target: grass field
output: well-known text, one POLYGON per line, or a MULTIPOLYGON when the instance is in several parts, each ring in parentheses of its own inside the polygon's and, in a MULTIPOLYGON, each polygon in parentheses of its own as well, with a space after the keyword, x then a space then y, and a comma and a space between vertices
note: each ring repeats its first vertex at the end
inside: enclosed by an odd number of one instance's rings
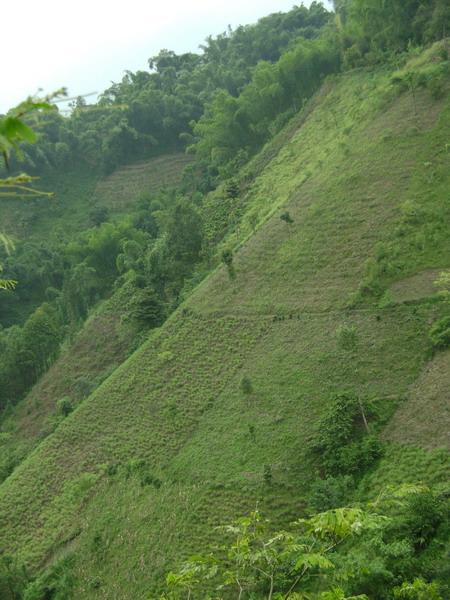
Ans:
MULTIPOLYGON (((301 513, 311 480, 316 476, 306 448, 333 393, 349 389, 377 403, 386 425, 386 454, 361 483, 360 495, 369 497, 377 493, 379 486, 407 481, 439 485, 449 480, 450 448, 427 450, 448 443, 443 433, 449 417, 443 395, 447 387, 440 375, 448 355, 431 356, 428 334, 432 322, 449 311, 449 305, 428 291, 414 298, 387 293, 418 274, 450 267, 449 213, 450 153, 445 149, 450 135, 450 97, 434 100, 427 89, 418 90, 415 113, 409 93, 400 94, 390 82, 391 72, 360 70, 330 81, 294 134, 289 127, 265 153, 272 158, 252 181, 235 206, 239 218, 229 223, 228 234, 221 247, 234 248, 235 279, 219 266, 194 292, 186 303, 41 443, 0 487, 1 545, 38 567, 74 552, 75 595, 84 599, 145 600, 162 587, 164 574, 190 552, 214 542, 212 527, 248 510, 259 501, 265 513, 282 526, 301 513), (343 327, 353 327, 354 344, 343 348, 338 334, 343 327), (427 409, 434 419, 425 427, 423 390, 427 390, 427 409), (240 385, 244 375, 252 381, 252 392, 244 395, 240 385), (435 444, 428 439, 439 420, 442 430, 435 444), (288 209, 294 223, 286 224, 279 215, 288 209), (263 478, 268 467, 272 474, 272 485, 263 478), (142 469, 149 477, 142 486, 142 469)), ((220 206, 215 195, 208 207, 211 223, 220 206)))

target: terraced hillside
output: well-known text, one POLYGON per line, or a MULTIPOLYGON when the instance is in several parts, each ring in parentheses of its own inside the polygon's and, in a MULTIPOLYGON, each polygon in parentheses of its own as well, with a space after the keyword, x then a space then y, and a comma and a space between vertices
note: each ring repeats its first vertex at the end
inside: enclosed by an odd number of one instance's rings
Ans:
POLYGON ((100 205, 105 206, 115 212, 123 212, 142 192, 152 193, 165 186, 175 187, 180 184, 183 170, 192 160, 189 155, 182 153, 168 156, 160 156, 150 160, 120 168, 110 175, 99 182, 94 193, 94 201, 100 205))
MULTIPOLYGON (((232 278, 224 267, 217 268, 159 330, 46 438, 0 487, 1 545, 38 567, 70 555, 77 596, 84 599, 144 600, 162 588, 165 572, 189 552, 213 542, 212 526, 259 504, 277 524, 285 524, 301 512, 314 471, 307 445, 333 394, 348 389, 375 403, 386 426, 386 455, 361 483, 357 495, 370 498, 386 483, 425 481, 436 484, 448 482, 449 448, 430 449, 429 435, 436 426, 448 430, 449 414, 438 382, 424 415, 417 394, 431 372, 438 381, 443 353, 432 356, 428 335, 431 324, 449 311, 448 303, 433 292, 410 301, 390 293, 391 287, 424 271, 449 269, 450 99, 448 89, 436 100, 425 87, 415 92, 415 104, 409 92, 399 93, 389 70, 352 72, 330 81, 316 99, 314 108, 249 187, 236 208, 244 215, 223 245, 236 248, 232 278), (251 393, 242 393, 242 378, 251 379, 251 393), (342 332, 351 330, 351 344, 342 342, 342 332), (292 223, 279 219, 288 210, 292 223), (270 470, 271 484, 263 475, 270 470)), ((430 54, 408 68, 426 69, 435 56, 430 54)), ((447 444, 443 434, 436 445, 447 444)))
POLYGON ((80 232, 92 225, 89 215, 93 207, 100 206, 107 208, 112 219, 119 216, 133 205, 143 192, 154 192, 165 186, 178 186, 181 180, 183 170, 191 160, 187 155, 180 153, 160 156, 137 164, 118 169, 109 176, 104 177, 88 168, 67 169, 63 174, 50 174, 43 177, 36 185, 41 189, 54 192, 55 196, 51 199, 44 198, 19 202, 13 199, 3 201, 0 207, 0 220, 3 231, 17 240, 32 239, 40 240, 55 237, 62 237, 80 232))

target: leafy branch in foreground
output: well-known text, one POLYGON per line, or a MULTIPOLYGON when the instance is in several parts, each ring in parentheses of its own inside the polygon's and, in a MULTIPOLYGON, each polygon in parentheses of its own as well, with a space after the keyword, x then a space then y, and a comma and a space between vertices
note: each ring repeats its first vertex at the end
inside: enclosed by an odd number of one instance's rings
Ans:
MULTIPOLYGON (((0 153, 3 158, 5 166, 9 169, 9 159, 14 150, 20 158, 22 154, 20 148, 20 143, 35 143, 38 135, 31 125, 34 119, 34 124, 41 113, 56 110, 54 102, 56 99, 66 95, 66 90, 63 88, 41 99, 30 97, 11 110, 4 116, 0 117, 0 153)), ((31 184, 37 179, 26 174, 22 174, 0 179, 0 197, 30 197, 42 196, 49 197, 54 194, 35 189, 31 184)))
MULTIPOLYGON (((15 287, 17 283, 15 280, 7 279, 1 279, 0 277, 0 290, 11 290, 11 291, 16 288, 15 287)), ((2 273, 3 269, 3 268, 0 264, 0 273, 2 273)))
MULTIPOLYGON (((8 254, 14 249, 14 245, 12 241, 9 237, 4 234, 0 233, 0 244, 4 246, 6 253, 8 254)), ((15 280, 7 279, 2 279, 0 276, 0 290, 13 290, 17 283, 15 280)), ((0 275, 3 271, 3 267, 0 263, 0 275)))
MULTIPOLYGON (((159 600, 177 600, 183 598, 189 599, 193 596, 218 600, 224 597, 249 598, 273 600, 306 600, 312 598, 311 587, 316 588, 318 578, 335 568, 331 554, 340 544, 370 528, 380 527, 385 517, 357 508, 339 508, 316 515, 308 519, 301 519, 294 523, 295 531, 270 533, 269 522, 263 518, 258 510, 230 525, 217 529, 227 536, 232 536, 233 542, 220 548, 219 555, 195 556, 185 563, 178 573, 170 572, 167 577, 168 591, 159 600), (217 590, 215 595, 205 596, 205 587, 217 590)), ((314 597, 324 600, 350 600, 339 587, 314 597)), ((351 597, 355 599, 368 600, 365 595, 351 597)))
MULTIPOLYGON (((404 598, 410 600, 421 600, 426 598, 442 600, 438 584, 421 579, 421 573, 416 570, 413 583, 407 581, 408 573, 402 571, 398 579, 389 578, 388 596, 373 595, 364 578, 370 571, 370 561, 377 561, 382 554, 383 540, 401 521, 401 514, 407 524, 412 519, 411 507, 418 505, 423 508, 432 495, 426 486, 405 484, 399 487, 387 487, 368 505, 336 508, 293 522, 291 531, 273 532, 268 521, 257 510, 229 525, 215 529, 227 540, 211 554, 193 556, 176 572, 169 573, 166 578, 167 590, 158 600, 222 600, 232 598, 239 600, 363 600, 374 597, 404 598), (364 546, 370 545, 377 550, 369 555, 364 554, 364 546), (398 585, 393 589, 394 582, 398 585)), ((423 528, 414 519, 413 530, 423 538, 423 528)), ((397 540, 397 550, 402 544, 397 540)))
POLYGON ((36 189, 29 185, 40 178, 36 177, 33 177, 23 173, 17 176, 9 177, 0 179, 0 198, 11 197, 21 198, 30 197, 52 197, 54 192, 47 192, 36 189))

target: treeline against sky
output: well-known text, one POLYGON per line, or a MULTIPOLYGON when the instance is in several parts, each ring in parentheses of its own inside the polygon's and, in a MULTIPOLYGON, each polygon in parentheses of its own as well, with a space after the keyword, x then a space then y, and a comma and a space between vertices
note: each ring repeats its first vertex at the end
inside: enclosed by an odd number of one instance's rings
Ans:
POLYGON ((340 69, 380 63, 413 45, 422 45, 444 37, 450 30, 450 8, 447 0, 335 0, 336 13, 328 12, 321 3, 313 2, 310 7, 294 7, 291 11, 267 16, 254 25, 242 26, 206 40, 199 53, 178 54, 162 49, 157 56, 149 58, 149 71, 127 72, 121 81, 105 90, 96 104, 90 106, 82 96, 74 101, 70 117, 55 113, 41 123, 41 143, 25 147, 25 158, 15 167, 36 173, 49 168, 64 168, 80 160, 107 173, 122 164, 188 146, 207 169, 212 179, 220 172, 225 176, 236 167, 229 164, 239 151, 239 162, 244 162, 301 107, 305 99, 311 96, 325 76, 340 69))
POLYGON ((118 165, 185 146, 184 134, 191 132, 191 123, 200 120, 206 105, 212 101, 219 89, 236 98, 250 81, 255 67, 259 61, 275 62, 286 49, 298 39, 315 39, 330 19, 330 14, 315 1, 310 8, 298 7, 285 14, 279 13, 261 19, 256 25, 242 26, 206 40, 199 54, 189 53, 178 55, 168 50, 161 50, 157 56, 149 58, 149 71, 127 72, 121 81, 105 90, 96 104, 87 106, 85 99, 79 98, 73 104, 73 110, 69 118, 56 114, 46 119, 41 131, 41 143, 25 148, 25 160, 21 166, 26 170, 37 172, 50 167, 62 168, 73 162, 82 160, 93 167, 111 171, 118 165))

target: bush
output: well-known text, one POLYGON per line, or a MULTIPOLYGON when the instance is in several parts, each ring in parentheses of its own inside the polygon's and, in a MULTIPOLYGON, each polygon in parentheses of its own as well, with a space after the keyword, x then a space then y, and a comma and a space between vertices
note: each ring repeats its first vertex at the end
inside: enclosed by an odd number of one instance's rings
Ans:
POLYGON ((18 600, 23 597, 22 594, 29 580, 28 576, 24 567, 13 557, 8 555, 2 554, 0 557, 0 598, 3 600, 18 600))
POLYGON ((229 268, 232 266, 233 262, 233 254, 231 250, 227 249, 222 252, 222 260, 225 265, 229 268))
POLYGON ((128 303, 127 308, 129 318, 139 324, 150 327, 158 327, 164 321, 165 315, 164 305, 160 298, 153 288, 147 286, 146 288, 137 290, 128 303))
POLYGON ((150 468, 147 462, 142 459, 129 461, 125 466, 125 474, 127 478, 136 477, 140 483, 142 487, 146 486, 151 485, 158 489, 162 486, 162 481, 151 473, 150 468))
POLYGON ((440 349, 444 349, 450 346, 450 315, 441 319, 434 323, 430 331, 429 336, 434 347, 440 349))
POLYGON ((61 560, 53 565, 32 583, 26 589, 23 600, 68 600, 71 596, 74 583, 72 572, 72 559, 69 557, 61 560))
POLYGON ((422 579, 418 578, 412 583, 404 582, 401 586, 394 588, 393 595, 395 599, 410 600, 443 600, 442 596, 439 594, 438 587, 435 583, 427 583, 422 579))
POLYGON ((336 452, 333 458, 329 460, 329 464, 336 473, 341 472, 355 475, 364 471, 373 464, 376 460, 382 456, 383 452, 383 446, 379 439, 374 435, 367 435, 360 440, 356 441, 341 448, 336 452))
POLYGON ((235 272, 233 262, 233 254, 231 250, 227 249, 222 252, 222 261, 225 265, 227 269, 230 279, 234 279, 236 275, 235 272))
POLYGON ((240 385, 241 390, 243 394, 247 396, 252 394, 253 392, 253 385, 251 380, 248 376, 244 376, 241 380, 240 385))
POLYGON ((319 479, 312 484, 309 497, 309 505, 314 512, 322 512, 346 505, 351 495, 355 488, 355 484, 354 479, 350 476, 338 476, 334 477, 330 476, 325 479, 319 479))
POLYGON ((239 186, 239 184, 236 179, 232 178, 227 182, 226 187, 226 193, 228 198, 235 199, 239 196, 240 191, 239 186))
POLYGON ((280 219, 288 224, 293 224, 294 222, 288 210, 280 215, 280 219))
POLYGON ((73 410, 73 405, 71 399, 68 397, 64 397, 57 401, 56 405, 58 414, 62 415, 64 417, 68 416, 73 410))
POLYGON ((263 479, 265 484, 269 486, 272 484, 272 480, 273 478, 271 465, 267 464, 265 464, 263 468, 263 479))
POLYGON ((337 338, 339 347, 345 350, 352 350, 356 348, 358 337, 357 328, 354 326, 345 325, 341 325, 337 330, 337 338))
POLYGON ((429 491, 412 495, 408 500, 406 508, 406 513, 403 519, 402 528, 413 544, 417 551, 425 548, 435 536, 439 527, 445 518, 445 513, 443 503, 436 495, 429 491))
POLYGON ((74 383, 74 389, 76 393, 80 398, 80 399, 84 399, 88 397, 95 390, 96 386, 94 382, 88 378, 84 376, 79 376, 74 383))
POLYGON ((327 475, 334 475, 357 474, 366 468, 382 454, 382 446, 377 437, 369 433, 367 419, 374 414, 372 407, 366 403, 366 407, 355 394, 343 393, 336 396, 332 401, 325 416, 319 422, 316 440, 312 444, 310 449, 320 457, 320 461, 327 475))
POLYGON ((104 223, 108 220, 109 216, 109 212, 107 208, 103 206, 99 206, 97 205, 92 208, 89 214, 89 218, 92 224, 97 227, 104 223))

